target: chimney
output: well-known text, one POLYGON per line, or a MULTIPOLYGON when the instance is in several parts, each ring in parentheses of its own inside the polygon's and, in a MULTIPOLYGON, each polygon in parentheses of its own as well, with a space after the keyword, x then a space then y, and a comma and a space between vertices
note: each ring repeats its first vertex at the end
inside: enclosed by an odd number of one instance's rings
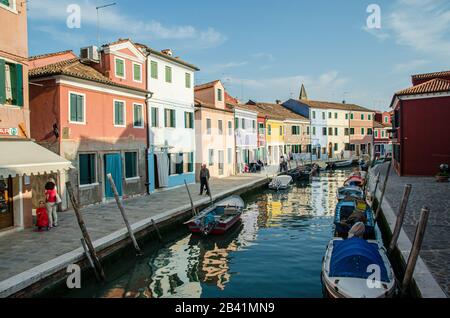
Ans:
POLYGON ((280 105, 281 104, 281 100, 278 100, 277 98, 276 103, 276 104, 280 105))
POLYGON ((167 49, 163 50, 160 52, 170 57, 174 56, 173 55, 173 53, 171 49, 167 49))
POLYGON ((342 104, 346 104, 346 101, 344 100, 343 99, 342 104))

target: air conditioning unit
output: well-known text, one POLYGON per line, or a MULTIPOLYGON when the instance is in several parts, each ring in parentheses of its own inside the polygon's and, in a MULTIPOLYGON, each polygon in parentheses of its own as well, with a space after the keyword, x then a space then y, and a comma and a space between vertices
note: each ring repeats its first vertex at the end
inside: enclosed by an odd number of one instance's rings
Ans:
POLYGON ((87 59, 93 61, 99 61, 99 56, 98 47, 96 46, 91 46, 87 47, 81 48, 80 53, 80 57, 83 59, 87 59))

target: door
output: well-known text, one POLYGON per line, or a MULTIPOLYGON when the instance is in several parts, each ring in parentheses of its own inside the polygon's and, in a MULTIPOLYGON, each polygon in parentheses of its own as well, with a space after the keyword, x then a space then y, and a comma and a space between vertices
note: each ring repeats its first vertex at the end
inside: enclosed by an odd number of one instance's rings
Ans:
POLYGON ((6 179, 0 179, 0 230, 15 226, 14 225, 13 212, 13 206, 12 183, 12 178, 6 179))
POLYGON ((122 162, 121 155, 118 153, 114 154, 104 154, 105 180, 105 194, 106 198, 113 198, 114 196, 110 183, 107 177, 108 174, 111 174, 120 197, 123 195, 122 180, 122 162))
POLYGON ((219 175, 224 175, 224 151, 220 151, 222 150, 218 151, 219 159, 219 175))

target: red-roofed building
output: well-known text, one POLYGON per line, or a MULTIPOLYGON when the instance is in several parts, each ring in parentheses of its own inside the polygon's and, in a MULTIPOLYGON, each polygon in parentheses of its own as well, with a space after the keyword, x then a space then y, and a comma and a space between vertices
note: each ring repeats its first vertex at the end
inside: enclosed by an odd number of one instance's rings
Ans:
POLYGON ((439 170, 439 166, 444 163, 450 164, 450 126, 449 122, 450 114, 450 71, 424 74, 412 75, 413 86, 398 92, 394 95, 391 105, 394 114, 392 120, 393 164, 398 174, 402 176, 409 176, 413 175, 426 176, 435 175, 439 170))
POLYGON ((392 128, 391 112, 378 112, 375 114, 374 131, 374 158, 384 158, 388 156, 392 156, 392 143, 390 139, 390 132, 392 128))

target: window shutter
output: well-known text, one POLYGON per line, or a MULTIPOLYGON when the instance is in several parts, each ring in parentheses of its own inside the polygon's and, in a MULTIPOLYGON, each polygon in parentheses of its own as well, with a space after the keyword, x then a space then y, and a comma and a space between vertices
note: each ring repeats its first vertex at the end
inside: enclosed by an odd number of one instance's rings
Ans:
POLYGON ((76 121, 81 122, 83 122, 83 116, 84 118, 83 109, 84 100, 83 96, 78 95, 77 97, 76 95, 77 100, 76 105, 76 121))
POLYGON ((166 127, 170 126, 167 124, 169 124, 168 122, 168 118, 167 113, 168 115, 168 110, 165 110, 164 112, 165 126, 166 127))
POLYGON ((176 127, 176 123, 175 110, 173 110, 171 111, 172 127, 174 128, 176 127))
POLYGON ((6 100, 6 77, 5 79, 6 73, 5 64, 5 60, 1 59, 0 60, 0 104, 5 104, 6 100))
POLYGON ((23 87, 23 66, 20 64, 16 64, 15 67, 15 76, 16 82, 15 84, 16 86, 14 99, 16 100, 16 105, 21 107, 24 106, 23 87))
POLYGON ((74 122, 77 121, 76 108, 77 110, 77 96, 73 94, 70 94, 70 121, 74 122))

